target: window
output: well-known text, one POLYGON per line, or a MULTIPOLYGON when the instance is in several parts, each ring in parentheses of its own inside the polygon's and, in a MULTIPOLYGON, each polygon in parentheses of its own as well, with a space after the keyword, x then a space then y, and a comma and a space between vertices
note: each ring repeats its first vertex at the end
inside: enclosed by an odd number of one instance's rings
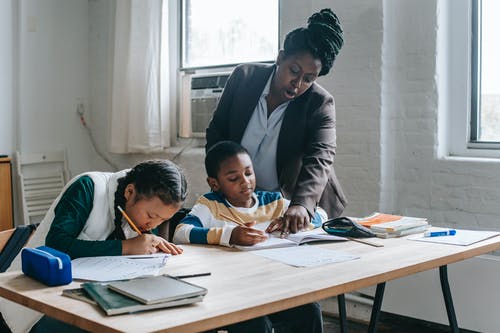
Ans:
POLYGON ((441 113, 439 122, 446 131, 440 133, 440 144, 444 150, 439 150, 444 154, 452 156, 477 157, 489 157, 500 158, 500 68, 496 59, 500 59, 500 47, 495 39, 500 29, 500 21, 494 16, 500 12, 500 2, 493 0, 455 0, 439 2, 438 9, 440 26, 438 32, 438 67, 444 71, 439 71, 438 80, 440 95, 440 109, 447 110, 446 115, 441 113))
POLYGON ((246 62, 274 61, 279 48, 279 0, 255 0, 251 1, 217 0, 182 0, 182 10, 181 67, 185 69, 190 68, 219 67, 246 62))
POLYGON ((500 2, 496 0, 474 0, 472 3, 472 44, 471 71, 472 75, 471 84, 471 120, 470 147, 474 147, 474 143, 478 147, 500 148, 500 65, 498 61, 500 58, 500 46, 497 39, 500 28, 500 23, 497 16, 500 12, 500 2))

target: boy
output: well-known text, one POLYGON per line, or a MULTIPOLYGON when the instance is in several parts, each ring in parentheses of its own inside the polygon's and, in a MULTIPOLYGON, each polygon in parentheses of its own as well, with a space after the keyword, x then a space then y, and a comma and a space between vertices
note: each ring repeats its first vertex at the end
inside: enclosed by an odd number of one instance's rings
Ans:
MULTIPOLYGON (((280 192, 255 191, 256 180, 250 156, 243 147, 233 141, 222 141, 213 146, 207 153, 205 160, 205 167, 208 175, 207 181, 212 191, 200 197, 190 212, 176 228, 173 240, 174 243, 186 243, 209 244, 228 246, 235 245, 253 245, 268 239, 263 228, 252 228, 257 224, 273 221, 266 231, 280 227, 279 220, 288 208, 289 200, 283 198, 280 192)), ((327 218, 325 211, 318 207, 308 229, 319 227, 327 218)))
MULTIPOLYGON (((202 196, 197 202, 189 214, 177 226, 173 239, 175 243, 217 244, 226 246, 237 245, 251 245, 264 241, 267 237, 264 231, 256 228, 251 228, 256 224, 271 221, 279 223, 279 219, 287 209, 289 201, 283 198, 279 192, 254 192, 255 186, 255 177, 251 160, 247 151, 237 143, 229 141, 221 141, 213 146, 207 153, 205 160, 205 165, 208 177, 207 181, 212 191, 202 196)), ((276 326, 287 329, 291 332, 305 332, 318 333, 322 332, 322 318, 320 305, 316 302, 304 305, 239 323, 223 328, 230 333, 257 332, 271 333, 276 326)), ((327 217, 323 210, 318 209, 309 227, 318 227, 327 217)), ((272 223, 266 231, 273 227, 272 223)))

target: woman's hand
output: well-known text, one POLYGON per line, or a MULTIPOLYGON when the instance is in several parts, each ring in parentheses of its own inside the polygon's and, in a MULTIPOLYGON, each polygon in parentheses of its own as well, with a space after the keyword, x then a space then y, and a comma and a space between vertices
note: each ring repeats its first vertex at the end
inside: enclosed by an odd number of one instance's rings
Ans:
POLYGON ((238 226, 233 229, 231 235, 229 243, 231 244, 238 245, 248 246, 256 244, 264 241, 268 238, 263 231, 258 229, 252 228, 256 223, 255 221, 251 222, 245 223, 245 226, 238 226))
POLYGON ((296 232, 308 229, 310 223, 310 219, 309 215, 307 211, 303 206, 297 205, 291 205, 287 210, 282 218, 282 223, 281 227, 282 233, 282 237, 286 237, 289 232, 296 233, 296 232))
POLYGON ((179 254, 183 252, 182 248, 178 247, 174 244, 169 242, 163 238, 155 235, 149 234, 143 234, 136 237, 122 241, 122 254, 125 255, 148 254, 152 254, 160 252, 169 253, 174 255, 179 254))

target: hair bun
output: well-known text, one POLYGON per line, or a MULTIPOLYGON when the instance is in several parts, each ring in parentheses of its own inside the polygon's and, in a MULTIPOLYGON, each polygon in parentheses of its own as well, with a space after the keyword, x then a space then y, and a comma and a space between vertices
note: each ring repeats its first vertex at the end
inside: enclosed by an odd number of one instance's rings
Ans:
POLYGON ((307 27, 299 27, 288 33, 285 38, 284 45, 284 52, 285 56, 305 51, 311 53, 316 58, 320 59, 322 66, 319 76, 326 75, 330 70, 336 57, 343 45, 343 31, 339 19, 331 9, 327 8, 313 14, 309 18, 307 27))
POLYGON ((309 17, 307 27, 309 31, 310 38, 318 44, 319 48, 324 50, 325 62, 323 66, 330 69, 333 64, 333 62, 343 45, 343 29, 337 16, 330 8, 325 8, 314 14, 309 17))

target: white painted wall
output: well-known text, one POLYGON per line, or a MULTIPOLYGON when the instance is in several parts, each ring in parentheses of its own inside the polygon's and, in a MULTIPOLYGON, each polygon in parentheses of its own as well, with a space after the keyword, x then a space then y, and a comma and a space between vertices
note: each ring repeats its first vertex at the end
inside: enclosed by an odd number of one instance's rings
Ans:
MULTIPOLYGON (((330 75, 319 81, 336 97, 338 146, 335 167, 350 201, 346 214, 360 217, 376 210, 429 217, 433 224, 498 230, 500 183, 497 161, 463 160, 438 158, 440 120, 443 104, 443 72, 437 59, 442 45, 438 41, 438 1, 397 0, 282 0, 280 21, 282 35, 304 22, 313 11, 330 6, 341 18, 345 32, 345 45, 330 75)), ((99 147, 105 151, 108 125, 109 95, 110 18, 113 2, 105 0, 20 0, 19 5, 19 37, 16 33, 14 1, 0 0, 0 41, 4 47, 0 48, 0 152, 4 150, 9 154, 16 149, 27 150, 66 148, 69 153, 70 168, 73 174, 93 169, 106 170, 112 169, 94 151, 85 130, 81 127, 76 116, 76 104, 80 98, 85 103, 86 115, 99 147), (19 73, 13 70, 16 60, 13 56, 19 43, 19 73), (14 130, 18 118, 20 131, 14 130)), ((486 332, 500 331, 498 318, 481 311, 471 312, 466 309, 481 309, 485 303, 492 309, 500 308, 498 289, 489 289, 490 281, 500 281, 499 263, 480 258, 450 266, 450 279, 461 327, 486 332), (474 281, 475 294, 463 296, 459 290, 467 290, 469 281, 474 281)), ((388 283, 383 309, 428 320, 443 322, 444 314, 434 315, 441 310, 423 304, 419 298, 422 288, 431 290, 436 281, 430 272, 431 278, 419 277, 416 285, 413 277, 388 283)), ((176 159, 186 170, 190 180, 190 197, 186 205, 191 205, 196 197, 207 190, 203 165, 203 148, 187 148, 176 159)), ((112 160, 122 169, 151 156, 137 155, 124 156, 111 155, 112 160)), ((440 293, 432 292, 426 301, 433 304, 442 303, 440 293)), ((168 155, 154 157, 175 156, 181 149, 173 149, 168 155)))
MULTIPOLYGON (((438 38, 438 28, 446 28, 446 22, 438 21, 439 10, 445 8, 436 1, 409 0, 405 1, 383 0, 384 26, 382 85, 382 177, 381 210, 415 216, 427 216, 433 224, 461 228, 500 230, 500 206, 498 202, 500 194, 500 176, 497 160, 452 159, 441 156, 443 136, 437 131, 447 131, 446 115, 453 118, 457 109, 445 109, 456 96, 448 95, 449 84, 456 83, 448 79, 445 57, 454 55, 446 52, 446 41, 438 38)), ((500 279, 500 267, 497 258, 482 257, 449 266, 449 272, 451 288, 454 296, 459 326, 481 332, 500 332, 500 323, 497 312, 500 307, 500 291, 496 285, 500 279)), ((447 323, 437 272, 428 272, 411 277, 388 283, 383 309, 389 311, 437 322, 447 323)))

